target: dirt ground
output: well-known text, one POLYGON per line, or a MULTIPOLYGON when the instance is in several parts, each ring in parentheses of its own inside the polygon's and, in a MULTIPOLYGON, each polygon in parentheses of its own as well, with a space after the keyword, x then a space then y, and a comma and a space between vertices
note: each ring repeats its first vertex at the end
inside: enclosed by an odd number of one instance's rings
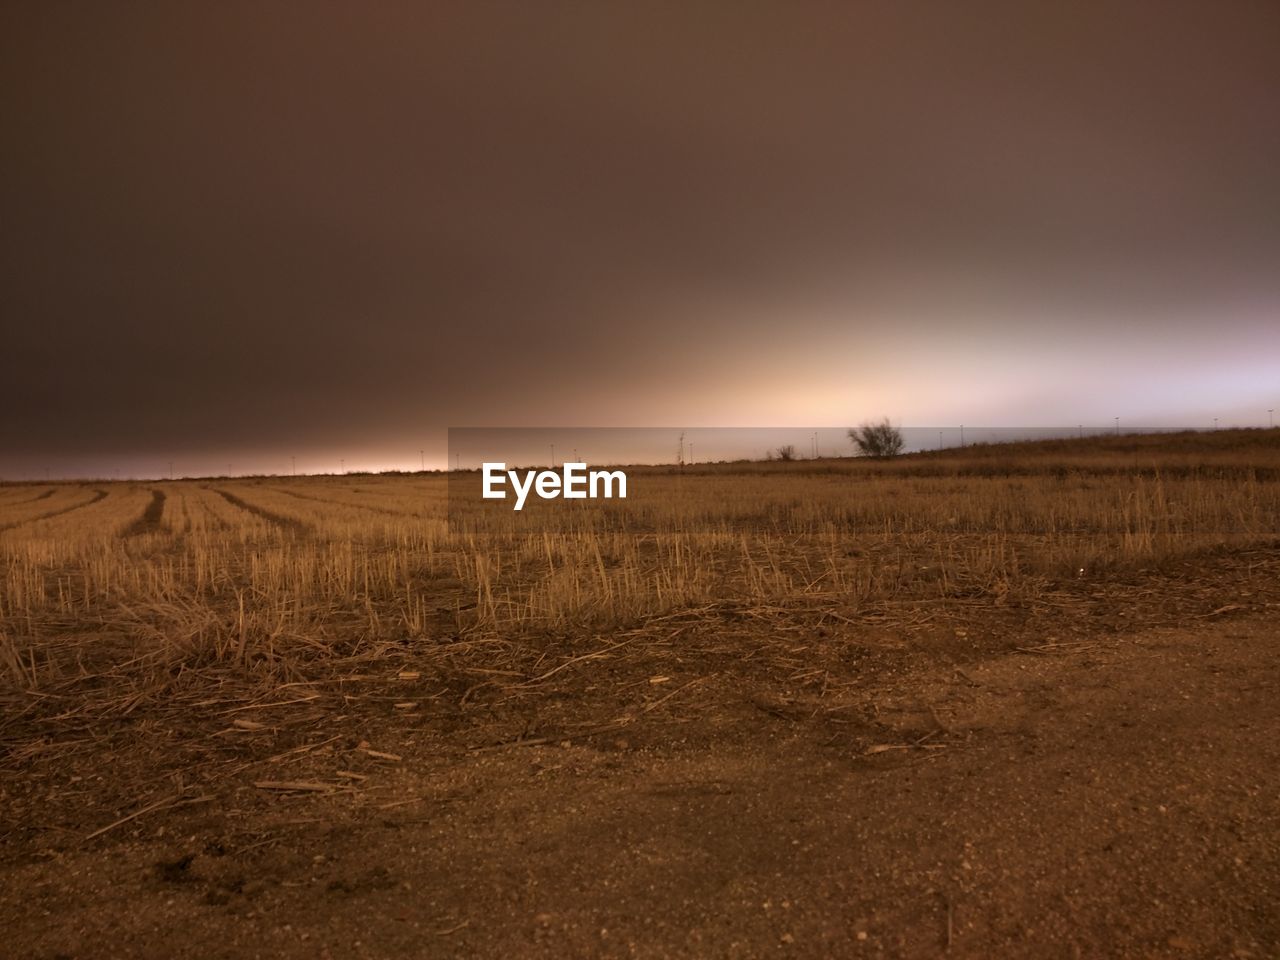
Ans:
MULTIPOLYGON (((1048 637, 1040 620, 1011 640, 903 652, 888 634, 857 666, 864 680, 837 693, 746 683, 739 672, 750 651, 715 662, 667 656, 673 674, 628 680, 582 671, 578 687, 508 711, 497 701, 468 718, 428 697, 280 693, 278 706, 220 709, 197 737, 162 716, 121 725, 117 740, 27 752, 4 767, 5 836, 0 851, 0 953, 14 957, 1215 957, 1280 957, 1280 604, 1255 598, 1156 628, 1064 622, 1048 637), (148 782, 129 766, 142 738, 170 759, 148 782), (620 689, 638 683, 644 706, 611 723, 620 689), (594 727, 582 705, 598 704, 594 727)), ((587 658, 556 676, 607 666, 587 658)), ((798 655, 808 639, 791 634, 798 655)))

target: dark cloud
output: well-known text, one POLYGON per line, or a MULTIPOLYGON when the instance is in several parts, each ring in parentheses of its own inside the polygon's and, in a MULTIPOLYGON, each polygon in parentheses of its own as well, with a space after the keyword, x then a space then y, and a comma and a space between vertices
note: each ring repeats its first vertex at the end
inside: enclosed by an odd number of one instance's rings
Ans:
MULTIPOLYGON (((1280 167, 1280 11, 1265 3, 893 4, 10 4, 3 15, 0 101, 6 120, 1 263, 5 328, 0 364, 0 457, 57 456, 85 465, 180 451, 332 450, 348 445, 414 450, 444 424, 654 416, 723 417, 772 365, 769 397, 838 395, 838 374, 789 361, 870 345, 874 361, 970 330, 972 350, 1005 352, 1016 375, 1070 323, 1082 351, 1106 344, 1118 324, 1143 332, 1125 358, 1133 377, 1185 377, 1204 352, 1206 329, 1275 344, 1280 208, 1273 172, 1280 167), (1141 339, 1179 343, 1188 364, 1144 365, 1141 339)), ((1257 349, 1213 362, 1237 363, 1259 397, 1266 387, 1257 349)), ((912 409, 905 399, 879 378, 886 405, 912 409)), ((814 408, 811 422, 845 416, 814 408)))

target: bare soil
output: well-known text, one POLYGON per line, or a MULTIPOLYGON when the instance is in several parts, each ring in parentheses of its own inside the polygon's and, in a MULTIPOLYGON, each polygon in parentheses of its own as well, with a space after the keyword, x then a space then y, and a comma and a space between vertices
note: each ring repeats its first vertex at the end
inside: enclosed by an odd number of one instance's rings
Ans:
POLYGON ((1175 586, 1149 604, 1084 618, 1074 606, 1014 623, 979 617, 913 631, 862 624, 841 633, 785 632, 801 667, 808 647, 824 648, 825 688, 751 672, 759 623, 668 627, 664 675, 642 662, 630 673, 608 655, 610 638, 582 638, 582 658, 520 697, 503 688, 434 692, 406 654, 393 683, 287 687, 242 709, 223 700, 182 716, 160 712, 34 741, 7 729, 0 851, 0 953, 16 957, 1280 957, 1280 628, 1273 561, 1229 570, 1191 614, 1157 615, 1178 608, 1175 586), (828 686, 844 662, 846 685, 828 686))

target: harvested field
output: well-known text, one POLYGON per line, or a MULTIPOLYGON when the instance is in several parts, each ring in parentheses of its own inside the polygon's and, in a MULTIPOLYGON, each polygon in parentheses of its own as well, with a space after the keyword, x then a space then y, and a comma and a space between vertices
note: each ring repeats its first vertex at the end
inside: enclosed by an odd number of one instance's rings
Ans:
POLYGON ((625 519, 603 508, 511 518, 453 501, 445 475, 340 476, 0 487, 0 644, 4 918, 18 956, 76 955, 106 937, 113 956, 301 955, 904 956, 1270 956, 1280 949, 1280 867, 1275 646, 1280 590, 1280 433, 1226 430, 1219 434, 979 447, 879 462, 843 460, 639 470, 625 519))

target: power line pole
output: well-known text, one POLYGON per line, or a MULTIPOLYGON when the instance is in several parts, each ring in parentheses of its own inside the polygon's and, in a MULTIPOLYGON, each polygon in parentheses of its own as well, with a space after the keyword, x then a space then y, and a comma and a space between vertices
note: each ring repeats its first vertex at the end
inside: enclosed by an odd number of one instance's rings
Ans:
POLYGON ((1273 415, 1274 413, 1274 409, 1268 409, 1269 419, 1269 428, 1274 428, 1274 419, 1273 415))
POLYGON ((421 470, 425 473, 425 451, 420 449, 421 466, 421 470))
POLYGON ((1213 417, 1214 428, 1215 432, 1218 428, 1219 418, 1215 417, 1214 419, 1213 417))
POLYGON ((173 462, 169 462, 169 467, 170 479, 172 482, 174 475, 174 467, 173 462))
POLYGON ((291 456, 291 474, 296 477, 296 456, 291 456))
POLYGON ((964 426, 962 423, 960 426, 960 445, 963 449, 965 446, 964 426))
POLYGON ((1118 437, 1120 432, 1119 427, 1119 417, 1114 417, 1115 427, 1115 433, 1118 437))

